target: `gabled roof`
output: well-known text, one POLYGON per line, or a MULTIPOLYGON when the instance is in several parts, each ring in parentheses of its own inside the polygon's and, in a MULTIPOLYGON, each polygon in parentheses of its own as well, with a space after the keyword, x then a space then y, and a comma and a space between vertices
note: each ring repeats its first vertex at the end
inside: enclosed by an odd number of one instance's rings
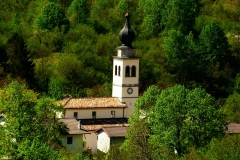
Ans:
POLYGON ((238 123, 230 123, 227 125, 228 129, 227 133, 240 133, 240 124, 238 123))
POLYGON ((127 131, 129 127, 125 126, 121 126, 123 127, 103 127, 96 132, 99 133, 102 129, 110 138, 113 137, 125 137, 127 131))
POLYGON ((88 134, 90 133, 84 130, 78 129, 79 122, 74 118, 62 118, 64 119, 59 119, 59 122, 62 122, 66 124, 69 129, 68 134, 73 134, 71 135, 78 134, 88 134))
POLYGON ((67 98, 57 102, 63 105, 65 109, 72 109, 89 108, 125 108, 128 106, 124 103, 122 103, 116 98, 111 97, 109 98, 67 98))

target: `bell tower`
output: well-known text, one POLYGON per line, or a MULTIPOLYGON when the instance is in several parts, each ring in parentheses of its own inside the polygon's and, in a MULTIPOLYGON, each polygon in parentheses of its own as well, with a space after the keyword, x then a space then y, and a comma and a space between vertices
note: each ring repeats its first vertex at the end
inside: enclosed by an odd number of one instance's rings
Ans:
POLYGON ((113 56, 113 78, 112 93, 112 97, 116 97, 122 102, 123 102, 127 104, 128 108, 125 109, 125 114, 124 112, 125 117, 129 118, 132 113, 133 115, 134 109, 134 104, 139 95, 139 60, 140 58, 135 56, 136 50, 132 45, 131 43, 133 42, 135 38, 135 34, 133 30, 131 29, 129 21, 130 17, 130 13, 126 13, 125 18, 126 16, 126 21, 125 25, 119 34, 119 37, 122 43, 122 46, 119 46, 117 56, 113 56))

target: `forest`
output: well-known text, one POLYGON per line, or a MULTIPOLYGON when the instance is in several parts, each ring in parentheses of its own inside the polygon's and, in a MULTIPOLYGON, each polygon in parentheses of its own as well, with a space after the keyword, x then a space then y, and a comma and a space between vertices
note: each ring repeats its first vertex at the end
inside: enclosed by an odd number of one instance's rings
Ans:
MULTIPOLYGON (((112 83, 113 56, 117 56, 117 47, 122 45, 118 35, 125 23, 125 15, 128 11, 131 16, 130 20, 131 28, 135 31, 136 37, 132 44, 136 49, 136 53, 140 60, 140 97, 136 106, 137 110, 131 118, 129 123, 133 126, 137 126, 138 130, 131 126, 124 146, 114 148, 105 158, 112 159, 117 156, 132 159, 222 159, 238 159, 240 155, 240 135, 226 136, 222 126, 230 122, 240 123, 240 34, 240 0, 10 0, 0 0, 0 113, 6 113, 10 110, 9 116, 22 111, 24 113, 9 122, 17 121, 26 127, 22 132, 30 133, 28 126, 29 118, 25 116, 25 125, 20 117, 26 115, 35 115, 40 125, 45 121, 39 117, 45 113, 50 112, 45 117, 55 129, 64 130, 64 127, 51 120, 53 110, 58 110, 57 106, 51 105, 54 101, 69 97, 111 97, 112 83), (183 128, 184 135, 190 132, 200 134, 196 137, 180 137, 175 135, 183 128), (194 115, 197 120, 201 121, 204 127, 199 129, 193 122, 193 116, 189 119, 189 114, 194 115), (173 101, 177 94, 186 101, 176 101, 175 106, 168 105, 168 101, 173 101), (140 110, 152 118, 139 120, 140 110), (175 130, 170 131, 164 126, 176 122, 175 130), (184 111, 175 112, 170 109, 180 105, 184 111), (213 106, 212 110, 198 108, 194 109, 194 106, 213 106), (154 125, 153 121, 161 119, 168 121, 154 125), (169 134, 161 136, 157 134, 160 129, 169 134), (169 106, 168 110, 160 109, 156 106, 169 106), (169 115, 178 113, 178 119, 174 119, 169 115), (212 121, 217 123, 204 123, 203 119, 207 121, 212 121), (32 106, 32 110, 26 110, 26 106, 32 106), (141 139, 131 136, 138 134, 141 139), (170 116, 164 117, 161 112, 170 116), (176 139, 173 143, 168 139, 176 139), (208 136, 201 136, 203 132, 208 136), (46 110, 47 105, 51 111, 46 110), (17 103, 13 99, 18 99, 17 103), (13 110, 7 106, 12 106, 13 110), (201 116, 209 118, 200 118, 201 116)), ((52 128, 47 130, 46 135, 37 133, 41 131, 33 124, 39 139, 33 139, 34 135, 25 139, 19 134, 19 146, 5 146, 0 151, 1 155, 14 155, 18 159, 32 159, 34 147, 49 155, 63 159, 68 153, 59 154, 59 147, 57 137, 51 136, 53 132, 52 128), (33 141, 32 152, 25 147, 33 141)), ((84 155, 74 155, 76 159, 85 159, 84 155)), ((3 147, 7 137, 0 139, 0 143, 3 147)), ((12 132, 16 132, 14 126, 12 132)))

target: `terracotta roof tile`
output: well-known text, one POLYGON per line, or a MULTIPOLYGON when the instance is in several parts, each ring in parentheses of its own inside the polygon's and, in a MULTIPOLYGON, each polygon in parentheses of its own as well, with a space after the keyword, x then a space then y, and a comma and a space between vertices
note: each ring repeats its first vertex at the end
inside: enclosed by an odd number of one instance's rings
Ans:
POLYGON ((59 119, 59 122, 62 122, 66 124, 69 129, 68 133, 71 134, 85 134, 89 133, 87 131, 78 129, 78 124, 79 122, 74 118, 65 118, 67 119, 63 118, 65 119, 59 119))
POLYGON ((64 108, 68 109, 73 108, 109 108, 116 108, 114 107, 120 108, 124 108, 128 106, 124 103, 122 103, 116 98, 111 97, 109 98, 78 98, 64 99, 58 102, 64 105, 64 108))
POLYGON ((127 127, 130 125, 128 124, 104 124, 102 125, 84 125, 81 127, 85 130, 90 131, 96 131, 102 128, 103 127, 127 127))
POLYGON ((71 99, 69 98, 64 98, 66 99, 56 101, 56 103, 62 105, 63 106, 71 99))
POLYGON ((226 126, 228 127, 228 131, 226 132, 231 133, 240 133, 240 124, 236 123, 230 123, 226 126))

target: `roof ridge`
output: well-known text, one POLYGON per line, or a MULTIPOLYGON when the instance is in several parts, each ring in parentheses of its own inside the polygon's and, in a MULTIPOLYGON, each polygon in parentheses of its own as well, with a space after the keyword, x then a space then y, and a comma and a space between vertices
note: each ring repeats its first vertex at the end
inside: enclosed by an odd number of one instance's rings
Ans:
MULTIPOLYGON (((71 98, 65 98, 68 100, 62 105, 64 106, 69 102, 71 98)), ((64 100, 64 99, 63 98, 63 100, 64 100)))

